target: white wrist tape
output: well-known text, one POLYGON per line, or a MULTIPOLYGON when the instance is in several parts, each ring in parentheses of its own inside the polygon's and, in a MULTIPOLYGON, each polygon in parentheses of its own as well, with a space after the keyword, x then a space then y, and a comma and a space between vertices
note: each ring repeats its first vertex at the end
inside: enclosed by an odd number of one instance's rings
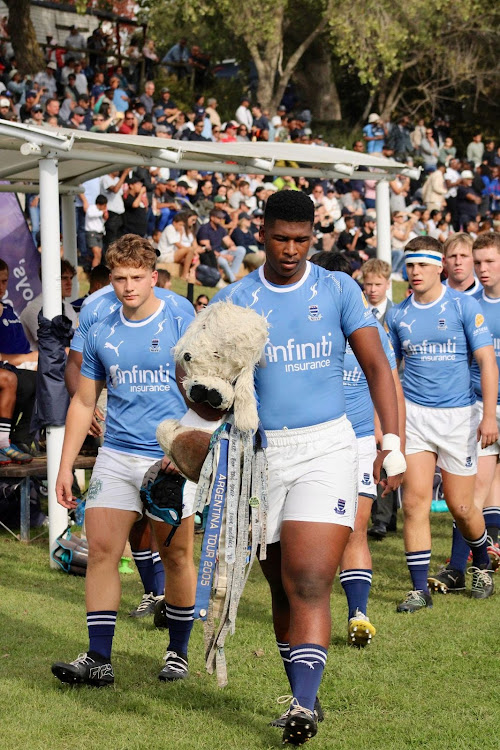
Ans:
POLYGON ((400 451, 400 437, 397 435, 392 433, 388 433, 383 435, 382 446, 382 451, 400 451))
POLYGON ((383 467, 385 470, 388 477, 397 475, 403 473, 406 469, 406 461, 402 452, 399 450, 391 450, 385 458, 383 462, 383 467))

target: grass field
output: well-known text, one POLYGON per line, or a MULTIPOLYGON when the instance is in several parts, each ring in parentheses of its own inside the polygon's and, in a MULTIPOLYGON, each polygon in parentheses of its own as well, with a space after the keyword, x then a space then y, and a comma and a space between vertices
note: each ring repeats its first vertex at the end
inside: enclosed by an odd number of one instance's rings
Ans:
MULTIPOLYGON (((254 569, 241 604, 236 634, 227 641, 229 687, 218 690, 215 678, 204 673, 201 626, 196 622, 190 648, 191 678, 180 684, 164 684, 156 680, 166 642, 164 632, 154 630, 151 621, 133 621, 126 613, 139 602, 141 590, 138 574, 122 576, 123 594, 114 647, 115 687, 101 690, 63 687, 49 672, 54 660, 70 660, 87 647, 83 599, 84 581, 49 569, 47 542, 41 539, 26 548, 5 534, 0 535, 0 749, 5 750, 212 750, 280 748, 281 732, 266 725, 280 711, 275 699, 289 691, 272 634, 268 593, 257 565, 254 569)), ((494 750, 499 746, 500 713, 498 695, 500 671, 499 648, 500 594, 481 602, 465 596, 434 596, 435 608, 410 615, 395 614, 395 604, 409 588, 400 533, 372 546, 375 573, 369 612, 378 632, 371 647, 361 652, 346 646, 346 605, 338 580, 332 598, 332 643, 320 695, 326 716, 317 736, 308 747, 326 750, 494 750)), ((448 551, 451 524, 449 514, 433 515, 433 567, 437 566, 448 551)))

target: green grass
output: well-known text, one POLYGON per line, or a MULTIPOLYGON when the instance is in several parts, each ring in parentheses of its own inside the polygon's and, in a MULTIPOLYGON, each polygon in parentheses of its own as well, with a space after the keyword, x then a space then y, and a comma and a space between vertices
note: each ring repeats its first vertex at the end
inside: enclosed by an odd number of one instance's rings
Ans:
MULTIPOLYGON (((275 698, 289 691, 272 634, 269 597, 257 565, 244 592, 235 635, 227 640, 229 687, 219 690, 214 676, 205 674, 202 655, 202 627, 196 622, 190 648, 191 678, 181 684, 164 684, 156 680, 166 642, 165 633, 152 629, 152 622, 127 619, 127 611, 137 604, 142 591, 137 574, 122 576, 123 592, 114 649, 116 687, 100 690, 63 687, 49 672, 52 661, 72 659, 87 646, 83 599, 84 581, 48 568, 47 542, 42 539, 26 548, 3 533, 0 538, 0 713, 2 717, 1 750, 207 750, 280 748, 281 732, 266 725, 279 711, 275 698)), ((395 614, 395 604, 409 588, 400 533, 372 546, 375 573, 369 612, 378 632, 371 647, 360 652, 346 646, 346 604, 337 580, 332 598, 332 643, 321 692, 326 718, 310 748, 325 750, 497 750, 500 716, 498 705, 500 595, 483 602, 463 596, 434 596, 434 608, 411 616, 395 614)), ((451 528, 450 515, 433 516, 433 568, 447 556, 451 528)))

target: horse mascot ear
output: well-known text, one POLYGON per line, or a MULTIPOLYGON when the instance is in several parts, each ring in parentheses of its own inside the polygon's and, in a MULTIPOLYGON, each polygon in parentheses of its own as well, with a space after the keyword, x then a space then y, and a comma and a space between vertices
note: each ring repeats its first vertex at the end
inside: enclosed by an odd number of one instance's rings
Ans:
POLYGON ((209 672, 216 670, 219 686, 227 684, 224 644, 227 633, 234 630, 239 601, 252 564, 258 552, 262 560, 266 554, 267 499, 267 465, 265 455, 265 434, 259 424, 254 384, 254 370, 262 356, 268 336, 268 325, 265 318, 254 311, 225 301, 211 304, 193 321, 174 349, 178 382, 189 410, 182 420, 166 420, 157 427, 157 439, 163 450, 187 478, 198 483, 194 509, 205 518, 207 530, 202 545, 194 616, 205 621, 206 665, 209 672))

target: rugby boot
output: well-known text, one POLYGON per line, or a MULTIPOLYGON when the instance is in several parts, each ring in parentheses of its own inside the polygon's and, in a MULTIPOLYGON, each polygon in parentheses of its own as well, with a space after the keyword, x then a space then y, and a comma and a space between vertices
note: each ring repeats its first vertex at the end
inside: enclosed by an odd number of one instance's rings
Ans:
POLYGON ((315 717, 314 712, 299 705, 296 699, 292 699, 289 712, 286 721, 283 733, 283 743, 298 746, 302 745, 317 734, 317 721, 315 717))
POLYGON ((451 592, 459 592, 465 590, 465 576, 462 572, 448 566, 442 567, 436 575, 428 577, 427 582, 430 590, 445 594, 451 592))
POLYGON ((167 650, 164 660, 164 666, 158 676, 159 680, 165 682, 180 680, 185 679, 189 676, 187 656, 179 653, 173 650, 167 650))
POLYGON ((421 590, 414 590, 409 592, 401 603, 397 605, 397 612, 402 612, 413 613, 424 608, 432 608, 433 605, 432 598, 429 594, 421 590))
MULTIPOLYGON (((270 726, 284 729, 291 709, 290 704, 285 712, 280 716, 269 723, 270 726)), ((317 722, 322 722, 324 719, 324 714, 318 697, 316 697, 314 711, 315 718, 317 722)), ((285 703, 289 703, 292 699, 291 694, 278 698, 277 702, 282 704, 285 703)))
POLYGON ((69 663, 59 662, 54 663, 51 668, 52 673, 62 682, 71 685, 84 684, 95 687, 104 687, 114 684, 114 674, 112 664, 105 658, 95 652, 81 653, 75 660, 69 663))
POLYGON ((471 598, 484 599, 490 597, 493 593, 494 589, 493 576, 493 571, 491 564, 486 569, 482 569, 475 567, 471 567, 468 572, 472 575, 472 581, 471 598))
POLYGON ((376 633, 376 629, 371 623, 368 617, 360 610, 356 609, 354 616, 349 619, 348 628, 348 641, 349 645, 359 648, 363 648, 370 644, 372 638, 376 633))

